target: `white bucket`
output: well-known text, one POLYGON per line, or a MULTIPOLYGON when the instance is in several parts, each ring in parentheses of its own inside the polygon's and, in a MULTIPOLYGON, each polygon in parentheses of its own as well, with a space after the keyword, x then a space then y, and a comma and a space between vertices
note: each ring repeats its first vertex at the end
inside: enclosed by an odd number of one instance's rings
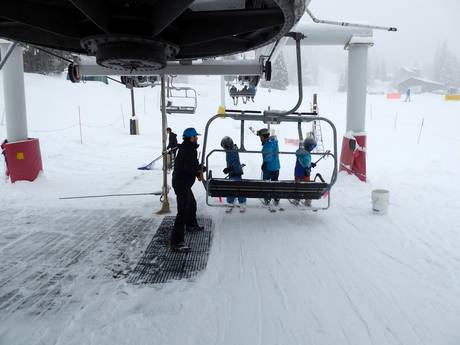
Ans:
POLYGON ((384 189, 377 189, 372 191, 372 207, 374 212, 377 213, 382 214, 386 214, 388 210, 389 200, 389 191, 384 189))

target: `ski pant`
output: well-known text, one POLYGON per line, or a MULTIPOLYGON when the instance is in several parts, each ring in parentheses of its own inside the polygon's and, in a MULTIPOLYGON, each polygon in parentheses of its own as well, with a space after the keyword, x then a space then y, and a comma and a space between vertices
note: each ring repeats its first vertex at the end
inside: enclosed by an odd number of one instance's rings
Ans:
MULTIPOLYGON (((279 175, 279 171, 280 170, 276 171, 263 170, 263 180, 276 181, 278 181, 279 175)), ((271 199, 264 199, 267 203, 271 201, 271 199)), ((275 202, 279 202, 279 199, 274 199, 275 202)))
MULTIPOLYGON (((238 200, 239 204, 243 204, 246 203, 246 198, 244 197, 238 197, 238 200)), ((229 180, 240 180, 242 179, 241 176, 237 175, 238 176, 229 176, 229 180)), ((234 203, 235 197, 227 197, 227 203, 232 204, 234 203)))
POLYGON ((171 170, 173 169, 174 165, 174 161, 176 157, 177 152, 177 148, 171 149, 168 154, 168 169, 171 170))
MULTIPOLYGON (((295 181, 296 183, 303 182, 311 182, 310 175, 304 175, 303 177, 301 176, 295 176, 295 181)), ((311 200, 307 199, 305 201, 310 204, 311 202, 311 200)), ((301 200, 299 199, 294 199, 298 202, 301 200)))
POLYGON ((196 217, 197 205, 191 188, 175 189, 177 200, 177 213, 175 221, 173 230, 171 234, 170 240, 171 244, 176 244, 184 241, 185 226, 196 226, 198 225, 196 217))
POLYGON ((295 177, 295 181, 296 183, 303 182, 310 182, 310 175, 305 175, 307 176, 301 176, 303 177, 297 176, 295 177))

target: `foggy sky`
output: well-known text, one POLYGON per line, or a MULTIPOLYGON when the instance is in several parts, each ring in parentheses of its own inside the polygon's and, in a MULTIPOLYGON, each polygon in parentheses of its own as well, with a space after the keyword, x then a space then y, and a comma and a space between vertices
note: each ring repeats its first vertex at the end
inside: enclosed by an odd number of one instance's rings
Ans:
POLYGON ((374 30, 375 45, 372 49, 372 54, 383 58, 390 63, 409 66, 422 65, 432 62, 435 49, 445 41, 451 50, 460 58, 460 0, 312 0, 309 8, 317 18, 322 19, 345 21, 353 21, 385 26, 394 26, 398 28, 398 33, 374 30))

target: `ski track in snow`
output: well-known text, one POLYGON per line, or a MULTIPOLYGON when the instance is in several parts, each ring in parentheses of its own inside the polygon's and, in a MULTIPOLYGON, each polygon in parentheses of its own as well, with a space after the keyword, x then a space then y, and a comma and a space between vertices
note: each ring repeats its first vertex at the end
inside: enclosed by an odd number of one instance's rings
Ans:
MULTIPOLYGON (((459 187, 456 183, 460 148, 458 133, 460 104, 441 101, 440 97, 432 95, 415 96, 411 104, 387 101, 381 96, 369 96, 368 101, 373 110, 372 117, 368 116, 368 185, 341 173, 332 192, 331 210, 315 213, 287 206, 284 212, 270 213, 255 200, 250 202, 246 213, 225 213, 223 208, 206 207, 202 183, 197 182, 194 189, 200 213, 212 217, 215 231, 207 269, 189 281, 177 281, 152 287, 126 284, 126 275, 142 255, 162 218, 153 212, 161 207, 157 197, 131 197, 64 201, 57 198, 63 196, 158 191, 161 184, 161 170, 137 171, 137 167, 148 162, 160 152, 158 89, 136 90, 138 103, 145 99, 146 109, 138 115, 141 126, 141 136, 128 136, 122 125, 120 106, 130 109, 127 89, 94 83, 74 85, 57 78, 26 75, 29 125, 32 129, 51 129, 68 127, 75 122, 75 110, 80 104, 84 123, 83 146, 79 142, 79 132, 74 129, 46 133, 30 131, 40 136, 45 172, 35 183, 0 184, 0 344, 89 344, 200 344, 349 345, 456 344, 460 342, 460 279, 459 187), (384 217, 371 212, 370 190, 383 187, 391 191, 390 213, 384 217), (451 161, 439 156, 437 148, 445 145, 452 153, 451 161), (52 102, 42 102, 50 96, 41 90, 43 85, 57 94, 52 102), (419 145, 417 138, 422 118, 426 122, 419 145), (399 122, 395 131, 393 116, 397 111, 399 122), (433 146, 429 137, 440 141, 433 146)), ((170 116, 167 123, 179 134, 184 127, 195 126, 202 131, 208 117, 215 113, 218 96, 217 78, 191 78, 197 87, 199 103, 197 116, 170 116)), ((344 132, 346 96, 331 91, 306 88, 305 94, 320 92, 321 114, 335 121, 339 135, 344 132)), ((294 87, 287 92, 260 90, 254 107, 281 107, 295 102, 296 94, 294 87)), ((238 137, 239 127, 219 118, 209 138, 210 145, 217 147, 223 134, 238 137)), ((259 178, 260 159, 241 154, 247 177, 259 178)), ((283 139, 297 136, 297 128, 275 126, 282 149, 295 149, 284 144, 283 139)), ((291 178, 292 157, 282 157, 282 178, 291 178)), ((226 163, 223 156, 216 156, 210 167, 217 176, 226 163)), ((246 148, 259 148, 258 139, 247 129, 246 148)), ((331 161, 324 160, 317 169, 326 177, 331 161)), ((175 212, 175 198, 171 193, 171 209, 175 212)), ((256 128, 261 124, 247 123, 256 128)))

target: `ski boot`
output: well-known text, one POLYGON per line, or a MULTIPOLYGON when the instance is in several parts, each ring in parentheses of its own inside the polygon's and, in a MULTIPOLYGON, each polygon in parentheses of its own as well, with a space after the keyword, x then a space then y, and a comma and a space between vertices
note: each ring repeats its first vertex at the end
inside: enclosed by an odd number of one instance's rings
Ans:
POLYGON ((192 232, 196 232, 203 231, 204 230, 204 226, 197 225, 191 226, 187 225, 185 228, 186 231, 189 232, 194 233, 192 232))
POLYGON ((180 253, 186 253, 190 251, 191 249, 190 247, 185 244, 185 242, 178 242, 180 243, 171 244, 171 249, 173 252, 180 253))
POLYGON ((234 207, 234 203, 227 203, 227 207, 225 211, 227 213, 231 213, 233 211, 234 207))

